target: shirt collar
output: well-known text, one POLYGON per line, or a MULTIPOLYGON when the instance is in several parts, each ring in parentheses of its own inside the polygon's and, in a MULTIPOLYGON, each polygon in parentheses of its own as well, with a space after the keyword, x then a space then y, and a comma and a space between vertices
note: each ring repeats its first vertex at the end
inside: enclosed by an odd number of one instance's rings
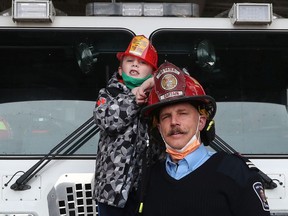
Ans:
MULTIPOLYGON (((185 164, 189 167, 187 168, 192 171, 196 169, 199 165, 205 156, 206 158, 207 154, 209 154, 208 150, 207 150, 203 144, 201 144, 197 149, 189 154, 184 158, 179 161, 178 164, 185 164)), ((175 165, 175 164, 171 159, 169 156, 167 156, 166 163, 167 166, 170 167, 172 166, 173 168, 175 165)))

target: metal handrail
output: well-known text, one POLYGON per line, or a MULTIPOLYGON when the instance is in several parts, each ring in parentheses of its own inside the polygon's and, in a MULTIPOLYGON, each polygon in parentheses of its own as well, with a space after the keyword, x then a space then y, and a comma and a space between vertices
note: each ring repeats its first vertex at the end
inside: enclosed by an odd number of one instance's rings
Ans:
POLYGON ((63 153, 65 155, 70 155, 72 154, 91 138, 99 131, 99 129, 94 122, 94 120, 93 116, 90 118, 74 131, 58 144, 52 149, 51 149, 49 153, 44 156, 34 165, 29 169, 15 181, 15 183, 10 186, 11 189, 16 190, 26 190, 31 188, 31 186, 27 184, 30 179, 34 176, 45 166, 54 158, 58 155, 64 150, 68 147, 70 148, 63 153), (84 136, 79 139, 78 141, 77 139, 82 135, 84 136), (76 139, 77 141, 73 143, 76 139), (72 146, 70 145, 73 144, 72 146))

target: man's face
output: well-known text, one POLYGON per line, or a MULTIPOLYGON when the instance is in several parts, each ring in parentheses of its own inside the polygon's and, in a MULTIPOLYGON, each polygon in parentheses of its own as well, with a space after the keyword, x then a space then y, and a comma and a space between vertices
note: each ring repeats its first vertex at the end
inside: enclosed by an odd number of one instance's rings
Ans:
MULTIPOLYGON (((158 128, 162 136, 165 141, 170 147, 175 149, 179 149, 183 148, 194 135, 196 131, 198 123, 199 122, 198 128, 200 132, 204 127, 206 122, 206 118, 200 115, 196 108, 187 102, 183 102, 185 103, 173 104, 165 107, 160 110, 158 128)), ((200 135, 198 133, 197 137, 200 135)))

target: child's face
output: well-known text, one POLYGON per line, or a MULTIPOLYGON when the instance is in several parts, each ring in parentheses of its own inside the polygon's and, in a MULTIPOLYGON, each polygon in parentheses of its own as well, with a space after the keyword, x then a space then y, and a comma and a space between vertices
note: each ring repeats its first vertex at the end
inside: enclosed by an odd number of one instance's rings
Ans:
POLYGON ((119 67, 118 71, 121 76, 123 71, 129 76, 136 78, 144 78, 151 74, 152 74, 153 70, 152 66, 141 59, 133 56, 124 56, 122 61, 122 65, 119 67))

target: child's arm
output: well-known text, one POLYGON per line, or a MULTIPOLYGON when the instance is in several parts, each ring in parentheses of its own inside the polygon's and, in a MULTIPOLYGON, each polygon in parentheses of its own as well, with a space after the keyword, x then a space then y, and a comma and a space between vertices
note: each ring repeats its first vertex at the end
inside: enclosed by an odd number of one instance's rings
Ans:
POLYGON ((136 102, 135 98, 131 92, 128 94, 121 91, 118 92, 119 89, 106 87, 100 90, 98 96, 97 102, 95 107, 93 111, 95 122, 99 127, 100 129, 104 131, 108 134, 114 135, 118 133, 122 133, 126 131, 129 126, 134 122, 138 115, 140 107, 136 102))
POLYGON ((133 89, 132 88, 132 93, 136 96, 136 100, 137 104, 143 104, 147 102, 148 95, 152 88, 153 88, 154 84, 154 78, 152 77, 143 82, 142 85, 133 89))
POLYGON ((141 86, 140 85, 140 89, 143 89, 143 91, 148 92, 152 91, 151 90, 154 86, 154 78, 152 77, 143 82, 141 86))

